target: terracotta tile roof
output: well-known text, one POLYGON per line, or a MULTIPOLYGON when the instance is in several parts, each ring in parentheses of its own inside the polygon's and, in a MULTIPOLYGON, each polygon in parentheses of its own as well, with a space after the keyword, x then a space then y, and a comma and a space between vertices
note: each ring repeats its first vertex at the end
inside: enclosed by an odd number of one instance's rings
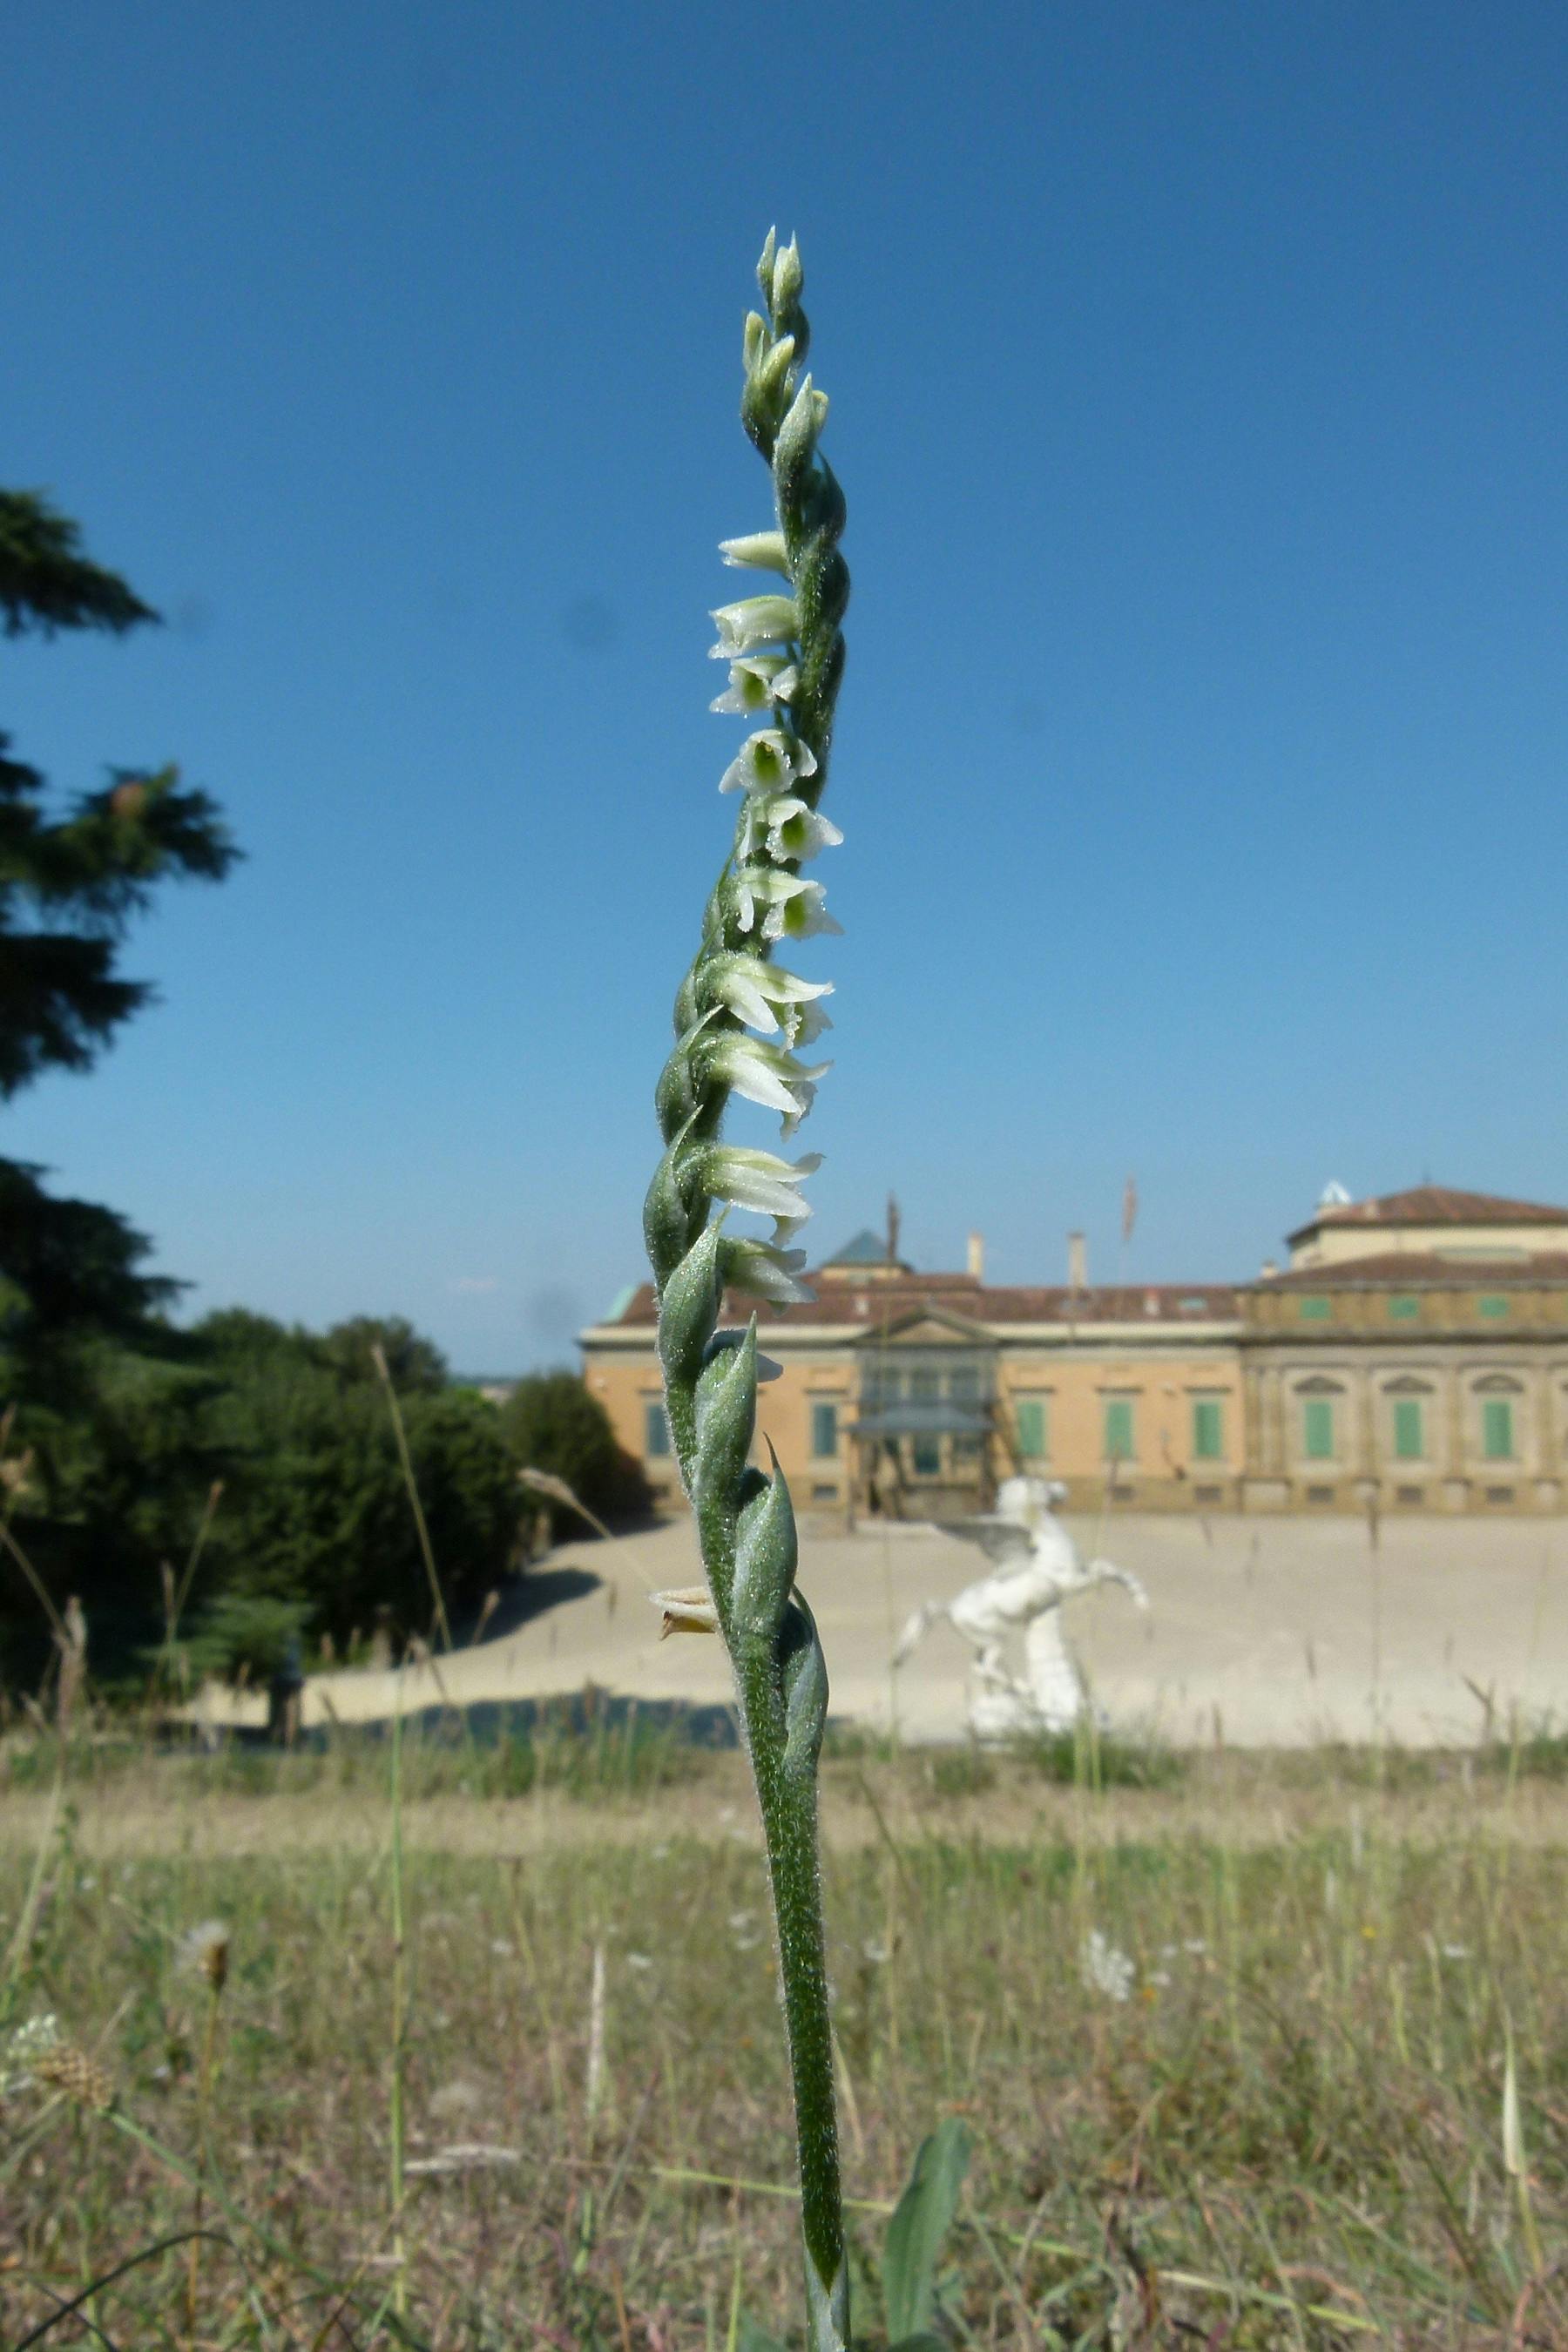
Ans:
MULTIPOLYGON (((814 1302, 788 1308, 758 1305, 759 1324, 771 1328, 836 1326, 873 1330, 931 1309, 984 1325, 1114 1322, 1138 1327, 1236 1319, 1239 1297, 1235 1286, 1208 1284, 1099 1286, 1074 1293, 1066 1287, 986 1287, 972 1276, 953 1274, 883 1280, 862 1286, 838 1278, 822 1285, 814 1302)), ((652 1327, 657 1318, 652 1285, 644 1284, 615 1322, 615 1328, 652 1327)), ((755 1303, 733 1292, 725 1295, 723 1319, 743 1321, 755 1303)))
POLYGON ((1369 1287, 1417 1288, 1426 1286, 1490 1290, 1568 1282, 1568 1252, 1556 1251, 1504 1258, 1444 1256, 1436 1253, 1388 1252, 1291 1271, 1247 1286, 1252 1296, 1280 1289, 1289 1290, 1369 1287))
POLYGON ((1287 1237, 1292 1243, 1321 1228, 1373 1225, 1475 1225, 1524 1223, 1568 1224, 1568 1209, 1428 1184, 1387 1195, 1323 1209, 1287 1237))

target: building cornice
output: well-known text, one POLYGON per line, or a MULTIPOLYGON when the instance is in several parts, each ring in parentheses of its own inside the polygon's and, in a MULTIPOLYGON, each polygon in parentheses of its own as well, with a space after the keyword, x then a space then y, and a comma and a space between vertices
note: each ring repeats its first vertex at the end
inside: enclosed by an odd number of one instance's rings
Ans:
MULTIPOLYGON (((1148 1322, 1016 1324, 971 1324, 975 1342, 994 1346, 1004 1353, 1021 1346, 1065 1348, 1088 1345, 1121 1350, 1180 1349, 1195 1344, 1235 1343, 1246 1328, 1238 1321, 1191 1321, 1180 1323, 1152 1319, 1148 1322)), ((758 1324, 758 1345, 775 1354, 804 1349, 829 1347, 847 1351, 883 1344, 882 1328, 875 1320, 855 1324, 758 1324)), ((580 1348, 631 1352, 657 1347, 657 1326, 650 1323, 633 1325, 596 1325, 577 1334, 580 1348)), ((896 1332, 888 1335, 887 1344, 893 1349, 919 1346, 898 1337, 896 1332)), ((952 1344, 962 1349, 965 1339, 956 1335, 952 1344)))

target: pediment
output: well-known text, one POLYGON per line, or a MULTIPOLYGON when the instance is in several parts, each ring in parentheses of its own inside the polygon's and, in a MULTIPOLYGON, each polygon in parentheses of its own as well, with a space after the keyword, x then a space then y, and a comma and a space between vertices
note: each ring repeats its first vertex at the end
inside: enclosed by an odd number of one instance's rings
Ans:
POLYGON ((902 1317, 863 1335, 856 1344, 868 1348, 939 1346, 994 1347, 994 1340, 984 1326, 945 1309, 920 1307, 910 1310, 902 1317))

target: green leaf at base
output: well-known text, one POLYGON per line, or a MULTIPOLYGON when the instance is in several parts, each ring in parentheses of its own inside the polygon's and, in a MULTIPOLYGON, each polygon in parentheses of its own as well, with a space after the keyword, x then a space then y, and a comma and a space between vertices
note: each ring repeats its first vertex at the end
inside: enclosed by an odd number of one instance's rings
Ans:
POLYGON ((963 2122, 950 2116, 920 2146, 910 2180, 889 2225, 883 2264, 883 2294, 889 2337, 899 2352, 916 2352, 916 2347, 939 2342, 926 2332, 935 2311, 935 2268, 942 2242, 954 2218, 971 2150, 971 2136, 963 2122))

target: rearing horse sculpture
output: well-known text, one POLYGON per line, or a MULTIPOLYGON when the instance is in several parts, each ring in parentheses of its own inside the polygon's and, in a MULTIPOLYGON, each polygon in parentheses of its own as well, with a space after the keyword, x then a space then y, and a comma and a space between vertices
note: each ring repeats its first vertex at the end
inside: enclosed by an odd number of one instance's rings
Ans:
POLYGON ((969 1728, 981 1740, 1002 1740, 1022 1733, 1071 1729, 1090 1708, 1082 1674, 1066 1643, 1060 1619, 1063 1601, 1104 1582, 1120 1584, 1141 1609, 1150 1604, 1138 1577, 1102 1557, 1082 1562, 1073 1540, 1054 1515, 1067 1494, 1061 1483, 1018 1475, 1002 1483, 994 1513, 945 1526, 943 1531, 977 1544, 997 1563, 995 1572, 964 1588, 951 1603, 928 1602, 909 1619, 893 1654, 894 1667, 902 1665, 932 1625, 945 1619, 973 1647, 980 1684, 969 1708, 969 1728), (1026 1673, 1022 1681, 1009 1671, 1005 1656, 1008 1636, 1022 1631, 1026 1673))

